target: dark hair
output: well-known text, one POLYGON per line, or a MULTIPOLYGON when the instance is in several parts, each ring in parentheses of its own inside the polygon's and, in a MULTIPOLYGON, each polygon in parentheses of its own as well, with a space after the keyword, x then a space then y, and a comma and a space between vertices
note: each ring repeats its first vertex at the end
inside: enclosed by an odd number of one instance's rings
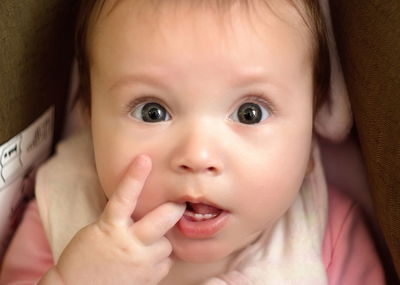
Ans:
MULTIPOLYGON (((331 67, 327 37, 327 32, 325 23, 321 8, 318 0, 302 0, 306 11, 306 15, 301 14, 299 7, 295 4, 296 0, 287 0, 298 10, 307 26, 310 30, 313 37, 313 50, 312 54, 313 60, 313 88, 314 114, 321 104, 328 96, 330 91, 331 71, 331 67)), ((81 0, 79 12, 77 20, 75 36, 75 47, 80 79, 78 91, 78 98, 82 99, 84 105, 90 112, 90 96, 91 92, 90 79, 90 66, 87 42, 88 31, 93 12, 97 4, 99 14, 106 0, 81 0)), ((222 4, 229 5, 237 1, 241 1, 247 6, 251 0, 224 0, 220 1, 216 0, 217 4, 222 4)), ((261 1, 268 5, 268 0, 253 0, 256 1, 261 1)))

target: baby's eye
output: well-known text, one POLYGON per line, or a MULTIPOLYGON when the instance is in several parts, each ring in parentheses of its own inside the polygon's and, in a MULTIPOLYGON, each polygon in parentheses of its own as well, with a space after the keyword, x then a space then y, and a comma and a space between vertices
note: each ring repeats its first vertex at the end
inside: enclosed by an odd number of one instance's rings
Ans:
POLYGON ((244 124, 256 124, 266 119, 270 116, 270 112, 264 107, 259 104, 247 102, 241 105, 230 117, 232 120, 237 121, 244 124))
POLYGON ((147 102, 149 103, 144 103, 140 104, 136 107, 130 112, 130 115, 135 118, 149 123, 154 123, 171 120, 170 119, 170 115, 169 114, 163 106, 157 103, 153 102, 147 102))

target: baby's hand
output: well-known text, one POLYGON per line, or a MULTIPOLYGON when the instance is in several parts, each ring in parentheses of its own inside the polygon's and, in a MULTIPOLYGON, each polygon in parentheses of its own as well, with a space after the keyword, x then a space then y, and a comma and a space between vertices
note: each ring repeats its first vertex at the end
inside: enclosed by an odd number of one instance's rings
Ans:
POLYGON ((183 214, 185 206, 172 203, 165 203, 154 210, 138 221, 133 221, 131 217, 145 181, 151 169, 151 162, 149 158, 144 156, 138 156, 132 164, 116 190, 110 198, 101 216, 98 221, 84 228, 76 234, 63 252, 58 262, 46 275, 39 284, 55 284, 56 280, 61 284, 139 284, 158 284, 168 273, 172 265, 172 261, 169 257, 172 251, 172 246, 164 235, 173 227, 183 214))

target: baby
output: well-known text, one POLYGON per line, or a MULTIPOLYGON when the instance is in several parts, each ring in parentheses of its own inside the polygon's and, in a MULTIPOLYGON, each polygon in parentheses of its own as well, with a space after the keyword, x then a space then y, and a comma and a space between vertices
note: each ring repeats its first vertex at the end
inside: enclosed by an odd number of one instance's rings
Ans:
POLYGON ((32 202, 8 252, 3 268, 3 281, 8 284, 20 280, 33 284, 182 284, 383 284, 383 274, 376 253, 354 203, 326 184, 319 155, 315 125, 324 130, 323 112, 329 109, 331 68, 325 29, 318 1, 239 1, 194 1, 82 0, 81 18, 78 24, 77 43, 81 83, 80 90, 90 115, 90 127, 61 145, 56 156, 40 170, 37 182, 37 201, 32 202))

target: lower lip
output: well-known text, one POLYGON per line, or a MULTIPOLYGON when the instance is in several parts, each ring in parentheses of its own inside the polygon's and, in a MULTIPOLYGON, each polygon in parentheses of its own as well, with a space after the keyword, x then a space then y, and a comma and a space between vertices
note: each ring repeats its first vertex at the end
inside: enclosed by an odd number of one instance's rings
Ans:
POLYGON ((229 216, 228 212, 223 211, 215 218, 203 221, 194 221, 188 217, 184 215, 182 217, 179 221, 177 225, 178 228, 183 235, 190 238, 203 239, 210 238, 214 236, 223 228, 227 221, 229 216))

